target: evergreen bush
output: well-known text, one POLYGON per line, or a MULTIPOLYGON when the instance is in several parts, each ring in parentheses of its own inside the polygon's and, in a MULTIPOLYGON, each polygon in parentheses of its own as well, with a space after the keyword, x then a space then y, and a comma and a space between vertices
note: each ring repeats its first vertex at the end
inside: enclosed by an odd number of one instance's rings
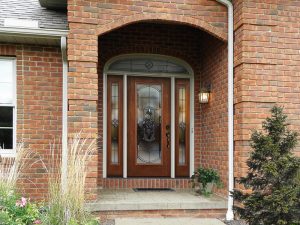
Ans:
POLYGON ((276 106, 271 109, 272 116, 262 123, 263 131, 256 131, 252 134, 251 141, 251 146, 253 150, 247 162, 249 170, 246 176, 237 181, 245 187, 248 191, 234 190, 232 194, 235 200, 238 204, 234 208, 235 212, 243 219, 244 219, 251 225, 300 225, 300 192, 299 179, 297 174, 300 167, 300 159, 295 156, 292 152, 297 143, 297 133, 288 129, 287 116, 283 114, 283 108, 276 106))

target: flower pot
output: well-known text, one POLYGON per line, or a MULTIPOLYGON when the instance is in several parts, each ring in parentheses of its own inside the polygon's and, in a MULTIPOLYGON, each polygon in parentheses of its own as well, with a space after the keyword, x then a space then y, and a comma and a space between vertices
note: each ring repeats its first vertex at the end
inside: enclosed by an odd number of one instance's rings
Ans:
POLYGON ((203 194, 207 195, 212 194, 213 186, 214 188, 214 183, 207 183, 206 187, 204 190, 202 183, 200 185, 200 192, 203 194))

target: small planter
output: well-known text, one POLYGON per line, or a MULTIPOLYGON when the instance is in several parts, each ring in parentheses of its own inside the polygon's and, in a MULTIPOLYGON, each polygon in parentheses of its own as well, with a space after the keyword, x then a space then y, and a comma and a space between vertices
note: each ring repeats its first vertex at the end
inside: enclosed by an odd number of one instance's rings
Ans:
POLYGON ((201 185, 201 190, 205 193, 209 193, 210 195, 213 191, 213 188, 215 184, 213 183, 207 183, 206 187, 204 188, 202 184, 201 185))
POLYGON ((212 194, 214 186, 215 186, 218 188, 222 187, 222 183, 220 179, 219 174, 215 170, 207 168, 198 168, 194 173, 194 174, 191 181, 193 185, 195 192, 203 195, 208 196, 212 194))
POLYGON ((199 194, 201 194, 207 196, 211 195, 213 193, 214 183, 207 183, 205 188, 204 186, 203 188, 203 184, 198 182, 196 184, 195 182, 194 188, 195 192, 199 194))

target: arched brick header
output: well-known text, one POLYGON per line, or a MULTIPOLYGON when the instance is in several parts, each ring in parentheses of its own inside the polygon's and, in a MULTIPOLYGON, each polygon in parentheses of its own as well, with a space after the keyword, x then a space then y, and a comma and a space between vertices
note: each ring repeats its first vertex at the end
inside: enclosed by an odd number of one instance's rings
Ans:
POLYGON ((184 24, 197 28, 201 29, 205 31, 219 39, 223 41, 227 41, 227 33, 226 33, 222 30, 218 28, 213 26, 207 22, 206 21, 187 16, 177 15, 172 15, 158 14, 160 13, 155 14, 151 13, 153 14, 138 14, 126 17, 119 19, 107 24, 103 25, 98 25, 97 27, 96 34, 99 36, 105 33, 109 32, 113 30, 121 27, 127 25, 138 22, 149 21, 175 22, 182 24, 184 24))

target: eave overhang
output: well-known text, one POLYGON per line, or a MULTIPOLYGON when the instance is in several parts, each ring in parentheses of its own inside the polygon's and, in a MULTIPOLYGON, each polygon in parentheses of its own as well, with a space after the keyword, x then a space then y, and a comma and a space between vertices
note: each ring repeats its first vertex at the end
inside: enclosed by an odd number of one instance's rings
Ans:
POLYGON ((67 0, 39 0, 41 6, 49 9, 60 10, 67 10, 67 0))
POLYGON ((1 27, 0 30, 0 42, 12 43, 33 44, 37 45, 41 45, 60 46, 61 37, 66 37, 68 33, 68 30, 45 29, 16 28, 6 27, 5 27, 1 27))

